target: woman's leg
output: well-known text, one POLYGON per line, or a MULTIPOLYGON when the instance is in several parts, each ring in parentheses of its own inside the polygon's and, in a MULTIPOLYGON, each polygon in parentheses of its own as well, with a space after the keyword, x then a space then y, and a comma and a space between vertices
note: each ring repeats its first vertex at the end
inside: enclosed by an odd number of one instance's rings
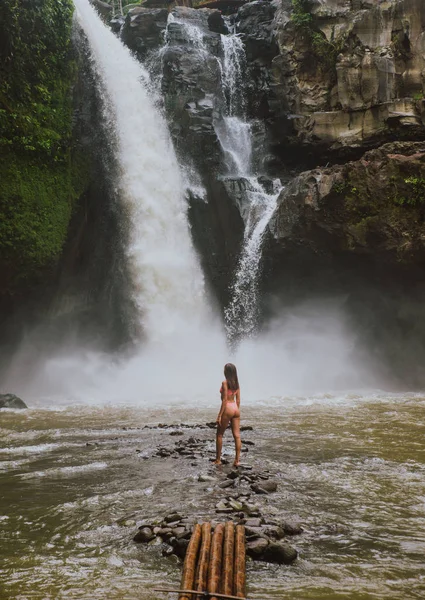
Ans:
POLYGON ((231 421, 231 426, 234 439, 235 443, 235 457, 234 466, 239 466, 240 462, 241 447, 240 428, 240 417, 233 417, 231 421))
POLYGON ((221 424, 217 425, 216 442, 216 457, 215 464, 221 464, 221 460, 222 444, 223 435, 228 426, 230 420, 230 416, 225 413, 221 416, 221 424))

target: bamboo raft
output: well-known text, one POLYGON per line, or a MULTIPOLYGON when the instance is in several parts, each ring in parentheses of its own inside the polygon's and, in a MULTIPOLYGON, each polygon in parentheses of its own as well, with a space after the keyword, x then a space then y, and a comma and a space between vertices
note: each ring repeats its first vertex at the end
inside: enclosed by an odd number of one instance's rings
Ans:
POLYGON ((187 550, 184 562, 180 589, 155 588, 155 591, 170 592, 178 592, 178 600, 218 600, 222 598, 233 600, 246 600, 246 564, 245 529, 243 525, 236 525, 232 522, 218 523, 212 533, 211 523, 206 522, 201 525, 195 525, 187 550))

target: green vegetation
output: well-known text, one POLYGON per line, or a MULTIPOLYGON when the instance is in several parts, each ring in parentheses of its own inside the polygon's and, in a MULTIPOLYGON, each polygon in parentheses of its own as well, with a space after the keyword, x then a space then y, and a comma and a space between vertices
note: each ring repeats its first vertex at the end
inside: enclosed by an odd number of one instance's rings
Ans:
POLYGON ((335 37, 334 32, 328 40, 324 33, 320 30, 314 17, 311 12, 312 6, 311 0, 292 0, 293 11, 291 15, 291 20, 295 26, 309 41, 312 53, 315 58, 324 72, 330 72, 334 78, 336 75, 336 66, 337 58, 343 47, 345 42, 345 36, 341 36, 335 37))
POLYGON ((311 0, 292 0, 292 4, 293 10, 291 17, 292 21, 297 28, 305 28, 309 29, 312 25, 313 21, 313 17, 311 13, 312 4, 311 0))
POLYGON ((425 177, 424 168, 420 167, 414 162, 408 166, 389 162, 384 167, 386 176, 375 179, 376 173, 361 169, 349 169, 343 172, 341 180, 333 185, 332 192, 339 198, 335 206, 341 211, 339 217, 346 226, 347 238, 347 248, 352 249, 371 244, 389 243, 389 248, 396 248, 400 260, 405 260, 410 247, 408 241, 420 235, 423 226, 425 203, 425 177))
POLYGON ((0 273, 3 285, 3 293, 14 293, 16 286, 25 281, 27 285, 38 276, 43 269, 54 265, 60 256, 73 206, 87 180, 87 167, 82 168, 83 160, 78 158, 72 142, 72 88, 76 74, 76 66, 72 55, 71 36, 73 7, 72 0, 2 0, 0 7, 0 118, 0 273))
MULTIPOLYGON (((404 184, 406 184, 407 190, 407 194, 401 195, 397 192, 392 198, 393 203, 399 206, 418 206, 425 203, 425 179, 423 178, 410 176, 404 179, 404 184)), ((396 182, 395 188, 398 192, 398 187, 396 182)))

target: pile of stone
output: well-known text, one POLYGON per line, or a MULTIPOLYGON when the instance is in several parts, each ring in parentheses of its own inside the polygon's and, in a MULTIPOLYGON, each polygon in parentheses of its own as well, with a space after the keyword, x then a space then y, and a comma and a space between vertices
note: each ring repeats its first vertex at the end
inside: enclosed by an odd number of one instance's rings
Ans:
MULTIPOLYGON (((266 519, 261 514, 258 509, 250 514, 258 514, 256 517, 249 516, 242 510, 236 515, 231 515, 236 524, 240 524, 245 526, 247 544, 246 548, 248 556, 255 560, 263 561, 280 564, 289 564, 297 558, 297 550, 285 541, 285 537, 300 534, 303 530, 299 525, 286 522, 276 519, 266 519)), ((196 519, 184 516, 174 511, 162 518, 142 522, 133 540, 138 543, 155 544, 159 542, 163 544, 162 555, 167 556, 174 554, 183 559, 185 555, 196 519)), ((214 519, 203 519, 211 521, 213 531, 219 521, 214 519)), ((238 501, 244 509, 244 501, 241 497, 238 501)), ((230 520, 223 516, 220 521, 230 520)), ((235 510, 240 506, 235 504, 235 510)))

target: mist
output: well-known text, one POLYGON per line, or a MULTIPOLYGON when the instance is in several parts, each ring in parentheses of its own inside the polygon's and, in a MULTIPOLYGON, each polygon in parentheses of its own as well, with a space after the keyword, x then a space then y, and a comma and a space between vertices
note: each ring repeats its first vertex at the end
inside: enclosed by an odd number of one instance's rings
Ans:
POLYGON ((382 386, 381 369, 372 359, 354 332, 350 329, 342 308, 336 302, 320 303, 305 302, 288 312, 272 319, 258 335, 242 341, 234 353, 229 349, 221 321, 212 315, 208 324, 183 325, 159 341, 143 343, 124 353, 113 355, 78 345, 76 339, 42 355, 43 342, 38 328, 37 336, 22 343, 1 383, 2 389, 18 394, 28 401, 43 405, 65 405, 78 403, 147 405, 177 402, 192 405, 207 405, 219 401, 219 390, 223 376, 223 367, 226 362, 234 362, 238 369, 243 402, 265 401, 274 396, 281 397, 303 394, 335 393, 366 390, 382 386))

